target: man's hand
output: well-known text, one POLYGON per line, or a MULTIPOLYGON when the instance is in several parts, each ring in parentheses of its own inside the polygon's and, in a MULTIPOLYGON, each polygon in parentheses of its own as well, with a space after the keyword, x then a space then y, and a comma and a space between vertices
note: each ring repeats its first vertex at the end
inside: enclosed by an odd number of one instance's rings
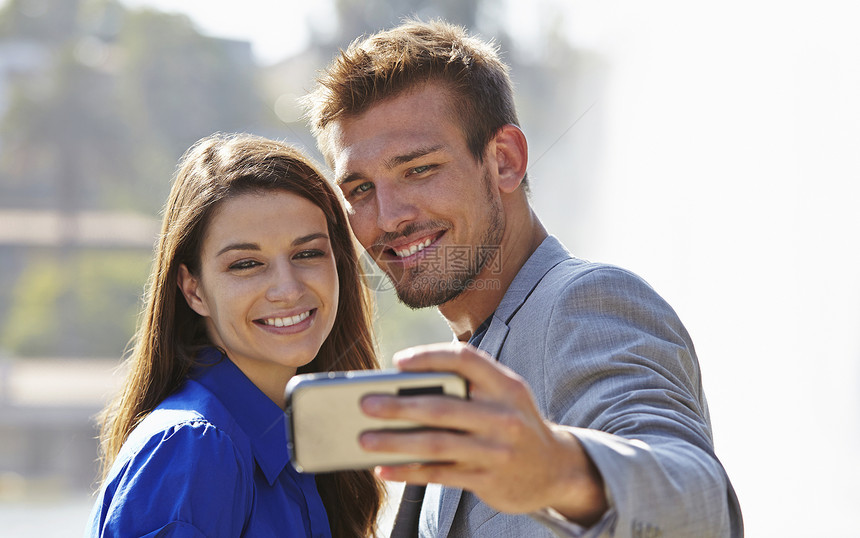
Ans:
POLYGON ((377 431, 363 433, 360 441, 365 450, 410 453, 444 463, 378 467, 377 472, 382 479, 419 484, 436 483, 471 491, 493 508, 507 513, 525 513, 548 507, 552 507, 570 520, 587 526, 597 521, 607 508, 602 479, 580 444, 570 433, 545 421, 537 409, 529 387, 520 376, 495 361, 484 352, 463 344, 438 344, 407 349, 394 356, 398 368, 405 371, 451 371, 459 374, 469 381, 471 400, 432 395, 401 397, 377 395, 366 397, 362 402, 362 409, 369 416, 412 420, 425 425, 455 431, 425 431, 410 433, 396 433, 377 431))

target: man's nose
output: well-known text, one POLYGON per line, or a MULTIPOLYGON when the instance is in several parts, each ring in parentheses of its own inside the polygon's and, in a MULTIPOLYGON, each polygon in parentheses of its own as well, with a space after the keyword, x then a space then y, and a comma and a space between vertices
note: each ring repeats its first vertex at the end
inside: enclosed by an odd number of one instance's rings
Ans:
POLYGON ((386 232, 395 232, 400 229, 402 225, 417 218, 418 214, 417 208, 410 198, 406 196, 402 190, 391 188, 378 188, 376 193, 377 211, 377 224, 378 228, 386 232))

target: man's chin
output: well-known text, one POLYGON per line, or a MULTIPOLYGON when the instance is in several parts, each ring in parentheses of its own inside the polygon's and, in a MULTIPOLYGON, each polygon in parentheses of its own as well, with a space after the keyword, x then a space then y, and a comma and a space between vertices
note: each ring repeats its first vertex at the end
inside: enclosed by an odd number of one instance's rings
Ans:
POLYGON ((424 282, 420 285, 416 282, 403 283, 394 287, 400 302, 411 309, 418 309, 439 306, 448 302, 459 296, 467 287, 455 285, 457 282, 470 281, 471 278, 460 279, 454 278, 447 280, 434 280, 430 282, 424 282))
POLYGON ((416 310, 425 308, 438 306, 448 301, 446 299, 442 299, 429 295, 420 295, 420 296, 412 291, 406 295, 398 291, 397 294, 399 302, 411 309, 416 310))

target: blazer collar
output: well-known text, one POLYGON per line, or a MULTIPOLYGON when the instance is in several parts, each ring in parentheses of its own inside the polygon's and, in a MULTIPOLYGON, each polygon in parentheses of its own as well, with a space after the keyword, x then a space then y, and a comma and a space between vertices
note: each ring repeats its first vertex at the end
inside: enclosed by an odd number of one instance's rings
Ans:
POLYGON ((570 253, 555 236, 549 235, 532 254, 517 274, 507 290, 493 316, 500 318, 504 323, 508 323, 527 299, 544 276, 555 266, 563 261, 572 257, 570 253))

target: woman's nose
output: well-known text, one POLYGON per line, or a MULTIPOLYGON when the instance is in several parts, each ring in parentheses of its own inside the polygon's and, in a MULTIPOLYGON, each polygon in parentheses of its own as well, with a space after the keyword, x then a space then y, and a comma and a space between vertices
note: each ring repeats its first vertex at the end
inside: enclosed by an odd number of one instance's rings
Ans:
POLYGON ((295 268, 290 264, 286 262, 280 262, 273 265, 273 269, 271 273, 271 279, 268 286, 266 296, 269 301, 275 302, 294 303, 301 297, 304 292, 304 285, 295 268))

